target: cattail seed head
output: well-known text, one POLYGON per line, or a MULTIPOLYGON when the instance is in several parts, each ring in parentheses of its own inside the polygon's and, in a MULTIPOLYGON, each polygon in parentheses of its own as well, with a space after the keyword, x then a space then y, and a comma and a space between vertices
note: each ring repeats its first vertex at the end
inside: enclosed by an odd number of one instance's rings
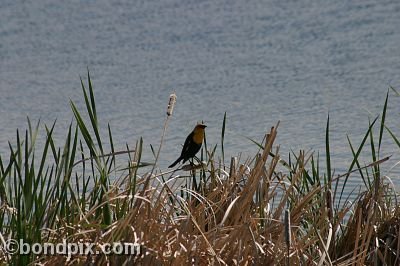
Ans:
POLYGON ((175 92, 171 94, 169 100, 168 106, 167 108, 167 112, 166 112, 168 116, 171 116, 172 115, 174 106, 176 102, 176 97, 177 99, 175 92))
POLYGON ((326 193, 326 206, 327 208, 329 221, 332 222, 333 218, 333 214, 332 197, 332 193, 331 189, 328 189, 326 193))
POLYGON ((285 211, 284 223, 285 231, 285 240, 287 248, 289 249, 291 245, 291 228, 290 215, 290 211, 291 210, 287 209, 285 211))

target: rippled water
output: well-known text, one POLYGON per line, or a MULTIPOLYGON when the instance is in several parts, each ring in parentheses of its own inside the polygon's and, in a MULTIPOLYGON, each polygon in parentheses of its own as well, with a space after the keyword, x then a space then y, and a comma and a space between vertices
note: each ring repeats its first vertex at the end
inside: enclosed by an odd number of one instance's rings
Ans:
MULTIPOLYGON (((127 141, 131 146, 142 135, 146 146, 159 144, 169 93, 176 91, 178 100, 161 155, 161 165, 165 166, 179 155, 181 144, 196 122, 202 120, 208 124, 207 139, 209 145, 219 143, 223 116, 227 112, 227 130, 225 146, 228 156, 243 152, 243 157, 251 155, 257 150, 244 136, 261 140, 266 130, 281 120, 277 141, 285 158, 290 150, 309 149, 324 150, 326 120, 329 111, 331 120, 331 148, 338 173, 343 173, 352 157, 345 138, 348 133, 357 146, 368 127, 368 120, 381 112, 388 85, 400 89, 400 1, 242 1, 238 4, 230 1, 121 1, 114 3, 107 1, 17 1, 2 0, 0 4, 0 121, 1 128, 0 149, 6 152, 9 140, 15 140, 15 128, 25 129, 27 115, 35 122, 40 118, 47 124, 57 120, 56 138, 64 140, 65 129, 72 119, 69 103, 70 98, 83 108, 79 76, 86 76, 86 67, 90 69, 95 89, 98 112, 103 128, 110 122, 117 147, 123 148, 127 141)), ((392 130, 399 133, 399 100, 393 96, 389 101, 388 122, 392 130)), ((387 155, 399 151, 386 134, 384 149, 387 155)), ((392 160, 386 164, 391 167, 396 161, 392 160)))

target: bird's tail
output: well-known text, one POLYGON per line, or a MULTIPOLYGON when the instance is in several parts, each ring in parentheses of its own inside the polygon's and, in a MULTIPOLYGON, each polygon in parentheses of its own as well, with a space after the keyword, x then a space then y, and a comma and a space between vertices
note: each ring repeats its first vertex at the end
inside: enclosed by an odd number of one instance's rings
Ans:
POLYGON ((172 168, 173 167, 183 159, 180 157, 179 157, 175 162, 171 164, 168 168, 172 168))

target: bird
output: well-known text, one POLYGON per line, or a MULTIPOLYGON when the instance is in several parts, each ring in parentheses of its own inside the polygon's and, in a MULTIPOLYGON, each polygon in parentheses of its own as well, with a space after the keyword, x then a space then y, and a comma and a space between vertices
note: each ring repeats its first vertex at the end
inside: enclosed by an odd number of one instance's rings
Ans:
POLYGON ((187 137, 185 141, 182 149, 181 154, 175 162, 171 164, 168 168, 172 168, 182 160, 184 161, 181 163, 184 163, 189 159, 193 158, 198 151, 199 151, 201 147, 203 142, 205 129, 207 126, 203 124, 197 124, 193 130, 187 137))

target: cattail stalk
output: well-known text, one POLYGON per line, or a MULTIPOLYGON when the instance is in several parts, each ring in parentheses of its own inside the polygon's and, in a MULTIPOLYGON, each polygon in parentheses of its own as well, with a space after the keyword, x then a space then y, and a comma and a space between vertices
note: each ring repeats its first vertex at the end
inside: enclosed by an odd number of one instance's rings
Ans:
POLYGON ((291 210, 287 209, 285 211, 284 223, 285 233, 285 240, 287 251, 286 265, 289 266, 290 264, 290 258, 289 260, 291 241, 291 234, 290 215, 290 211, 291 210))
POLYGON ((166 111, 167 116, 164 123, 164 126, 161 138, 160 144, 155 160, 150 176, 152 175, 157 163, 162 146, 164 138, 168 123, 170 116, 171 118, 176 101, 177 96, 176 95, 174 91, 172 94, 170 94, 169 100, 167 108, 167 113, 166 111))

